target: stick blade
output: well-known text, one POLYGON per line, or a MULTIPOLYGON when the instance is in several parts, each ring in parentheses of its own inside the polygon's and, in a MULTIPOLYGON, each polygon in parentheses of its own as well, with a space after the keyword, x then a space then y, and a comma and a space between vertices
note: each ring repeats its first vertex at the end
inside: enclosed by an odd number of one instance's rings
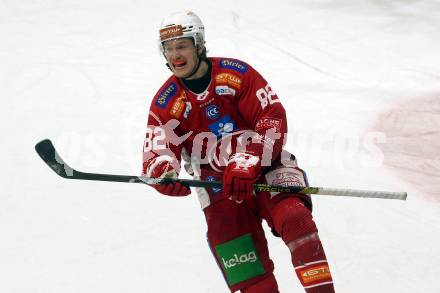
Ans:
POLYGON ((55 173, 64 178, 72 178, 74 170, 70 166, 66 164, 56 151, 52 143, 49 139, 44 139, 35 145, 35 149, 38 154, 41 158, 55 173))

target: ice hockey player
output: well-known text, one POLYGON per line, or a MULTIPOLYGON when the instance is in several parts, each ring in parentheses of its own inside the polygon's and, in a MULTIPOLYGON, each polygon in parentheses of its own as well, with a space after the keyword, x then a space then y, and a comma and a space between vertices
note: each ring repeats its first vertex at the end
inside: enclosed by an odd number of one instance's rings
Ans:
MULTIPOLYGON (((297 194, 265 192, 253 192, 253 183, 264 183, 284 186, 299 185, 304 186, 308 185, 306 175, 297 165, 295 157, 283 150, 284 139, 287 131, 286 113, 278 97, 263 77, 247 63, 236 59, 207 57, 205 42, 205 29, 199 17, 190 10, 171 14, 163 20, 160 28, 159 39, 160 50, 173 74, 161 87, 151 103, 143 152, 143 175, 153 177, 178 176, 181 160, 185 161, 186 170, 200 180, 224 182, 222 188, 196 188, 208 227, 207 236, 209 245, 231 292, 262 293, 280 292, 273 273, 274 265, 269 255, 266 238, 262 226, 263 219, 268 223, 274 235, 282 238, 291 253, 291 261, 297 276, 306 292, 321 293, 334 292, 332 279, 326 257, 311 213, 312 205, 309 196, 297 194)), ((153 185, 160 193, 171 196, 188 196, 191 192, 189 188, 181 184, 153 185)))

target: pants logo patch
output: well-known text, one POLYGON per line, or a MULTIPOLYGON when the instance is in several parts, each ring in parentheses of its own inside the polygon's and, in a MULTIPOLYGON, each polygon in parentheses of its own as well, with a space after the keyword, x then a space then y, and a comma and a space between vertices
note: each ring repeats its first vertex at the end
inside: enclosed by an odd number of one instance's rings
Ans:
POLYGON ((229 285, 233 285, 265 273, 264 268, 258 256, 251 234, 246 234, 227 242, 219 245, 215 247, 216 252, 221 262, 221 265, 225 273, 229 285))

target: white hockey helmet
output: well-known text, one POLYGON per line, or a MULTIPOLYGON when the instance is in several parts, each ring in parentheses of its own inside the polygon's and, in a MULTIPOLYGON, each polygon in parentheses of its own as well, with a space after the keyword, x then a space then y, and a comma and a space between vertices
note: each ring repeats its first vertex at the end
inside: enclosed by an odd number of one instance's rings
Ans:
POLYGON ((163 19, 160 27, 159 34, 159 45, 161 53, 165 52, 164 51, 163 46, 163 42, 170 40, 189 37, 193 39, 195 46, 204 46, 205 41, 205 37, 204 26, 201 20, 194 12, 186 10, 187 11, 176 12, 169 15, 163 19))

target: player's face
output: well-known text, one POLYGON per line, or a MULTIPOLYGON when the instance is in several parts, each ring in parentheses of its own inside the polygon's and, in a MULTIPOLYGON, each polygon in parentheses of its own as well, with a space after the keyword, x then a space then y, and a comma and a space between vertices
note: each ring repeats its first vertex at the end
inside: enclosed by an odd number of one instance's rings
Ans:
POLYGON ((179 78, 183 78, 189 75, 194 69, 197 64, 197 55, 196 48, 190 38, 182 38, 180 39, 172 40, 164 42, 164 53, 168 63, 171 69, 175 76, 179 78))

